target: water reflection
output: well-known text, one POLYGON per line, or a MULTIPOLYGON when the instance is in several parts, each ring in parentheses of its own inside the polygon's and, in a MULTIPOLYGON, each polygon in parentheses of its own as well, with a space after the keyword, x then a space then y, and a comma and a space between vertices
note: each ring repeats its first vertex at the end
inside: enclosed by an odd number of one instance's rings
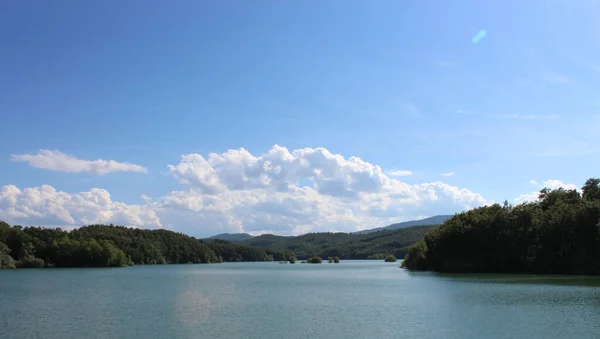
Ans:
POLYGON ((229 320, 223 323, 223 319, 232 318, 236 302, 237 289, 235 279, 224 282, 221 275, 217 275, 215 271, 198 269, 190 266, 191 272, 185 275, 185 280, 173 299, 172 312, 175 322, 180 325, 177 330, 182 336, 184 332, 189 337, 195 337, 201 334, 207 337, 218 337, 226 333, 228 338, 242 338, 241 333, 231 328, 215 328, 214 324, 216 319, 221 324, 228 324, 229 320))

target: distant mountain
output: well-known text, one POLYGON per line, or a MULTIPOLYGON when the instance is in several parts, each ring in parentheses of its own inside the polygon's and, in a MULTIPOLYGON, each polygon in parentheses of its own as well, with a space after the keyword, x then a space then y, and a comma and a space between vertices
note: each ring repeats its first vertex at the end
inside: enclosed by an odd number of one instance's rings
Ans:
MULTIPOLYGON (((443 224, 448 219, 454 215, 438 215, 431 217, 418 220, 414 220, 393 224, 386 226, 354 232, 350 234, 366 234, 386 230, 392 230, 414 226, 439 225, 443 224)), ((257 246, 269 246, 265 243, 272 239, 283 238, 283 236, 279 236, 268 234, 260 237, 256 237, 246 233, 222 233, 205 239, 216 239, 234 242, 243 242, 247 240, 254 239, 261 243, 260 245, 256 244, 251 244, 257 246)), ((287 238, 292 238, 288 236, 287 238)))
POLYGON ((415 220, 398 223, 392 224, 388 226, 359 231, 354 233, 359 234, 363 234, 381 231, 384 230, 391 230, 409 227, 413 226, 432 225, 439 225, 443 223, 454 215, 438 215, 420 220, 415 220))
POLYGON ((251 235, 246 233, 234 233, 236 234, 228 233, 223 233, 211 237, 207 239, 216 239, 229 241, 234 242, 239 242, 254 238, 255 237, 251 235))
POLYGON ((427 231, 435 229, 437 225, 417 226, 363 234, 349 233, 332 233, 328 232, 310 233, 298 236, 281 236, 266 234, 240 242, 242 244, 265 249, 294 252, 298 259, 305 259, 314 256, 324 258, 337 256, 342 259, 383 259, 390 255, 394 255, 398 258, 404 258, 410 246, 422 239, 427 231))

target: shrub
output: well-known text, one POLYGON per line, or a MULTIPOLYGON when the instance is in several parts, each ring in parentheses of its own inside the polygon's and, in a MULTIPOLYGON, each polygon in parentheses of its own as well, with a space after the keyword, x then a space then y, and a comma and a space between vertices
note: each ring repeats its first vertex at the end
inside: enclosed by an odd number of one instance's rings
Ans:
POLYGON ((20 268, 42 268, 46 265, 45 264, 44 260, 30 256, 28 256, 22 260, 17 262, 17 267, 20 268))
POLYGON ((312 257, 307 260, 308 263, 318 264, 322 263, 322 258, 321 258, 317 256, 313 257, 312 257))

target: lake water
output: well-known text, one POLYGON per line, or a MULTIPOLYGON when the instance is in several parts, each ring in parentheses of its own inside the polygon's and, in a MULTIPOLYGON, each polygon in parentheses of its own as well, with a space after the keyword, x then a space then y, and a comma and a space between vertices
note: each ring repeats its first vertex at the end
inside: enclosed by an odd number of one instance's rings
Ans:
POLYGON ((600 338, 600 279, 576 277, 549 277, 494 275, 442 275, 430 273, 411 273, 398 268, 399 264, 368 261, 344 261, 340 264, 323 264, 235 263, 204 265, 143 266, 107 269, 39 269, 0 271, 0 338, 249 338, 272 339, 303 338, 486 338, 600 338))

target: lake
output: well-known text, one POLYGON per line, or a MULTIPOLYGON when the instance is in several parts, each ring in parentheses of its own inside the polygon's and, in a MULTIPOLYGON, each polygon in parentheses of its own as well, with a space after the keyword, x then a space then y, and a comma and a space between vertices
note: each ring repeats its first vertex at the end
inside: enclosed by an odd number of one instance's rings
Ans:
POLYGON ((399 264, 370 261, 343 261, 339 264, 232 263, 204 265, 164 265, 106 269, 32 269, 0 271, 0 338, 249 338, 272 339, 303 338, 554 338, 600 338, 600 279, 583 277, 496 275, 445 275, 430 273, 412 273, 398 268, 399 264))

